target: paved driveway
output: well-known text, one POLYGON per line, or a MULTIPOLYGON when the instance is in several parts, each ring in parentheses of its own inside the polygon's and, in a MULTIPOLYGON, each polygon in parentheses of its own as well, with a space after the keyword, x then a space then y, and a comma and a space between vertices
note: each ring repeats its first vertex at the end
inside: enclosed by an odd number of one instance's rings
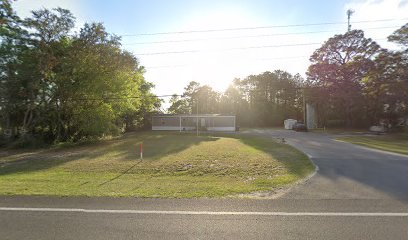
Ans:
POLYGON ((361 147, 348 143, 336 141, 334 135, 312 133, 298 132, 287 130, 255 130, 248 131, 253 134, 268 136, 273 137, 285 138, 288 143, 307 154, 318 167, 318 170, 315 176, 305 183, 297 186, 287 193, 283 198, 306 199, 401 199, 408 200, 408 156, 384 152, 361 147))

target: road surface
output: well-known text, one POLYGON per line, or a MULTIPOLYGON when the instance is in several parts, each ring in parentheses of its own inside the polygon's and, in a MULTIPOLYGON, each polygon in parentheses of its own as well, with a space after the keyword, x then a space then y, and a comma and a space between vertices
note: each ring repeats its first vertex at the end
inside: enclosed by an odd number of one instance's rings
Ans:
POLYGON ((162 199, 103 198, 15 197, 0 196, 0 239, 407 239, 408 233, 408 157, 375 151, 332 140, 328 135, 287 131, 252 130, 251 134, 282 138, 310 156, 319 169, 315 175, 305 183, 296 186, 278 199, 253 200, 243 199, 162 199))
POLYGON ((367 148, 348 143, 336 141, 332 135, 289 131, 281 130, 251 130, 250 132, 255 134, 279 138, 283 138, 291 145, 307 154, 318 167, 318 173, 305 184, 294 188, 290 192, 283 197, 287 198, 310 199, 397 199, 408 200, 408 156, 380 151, 367 148))

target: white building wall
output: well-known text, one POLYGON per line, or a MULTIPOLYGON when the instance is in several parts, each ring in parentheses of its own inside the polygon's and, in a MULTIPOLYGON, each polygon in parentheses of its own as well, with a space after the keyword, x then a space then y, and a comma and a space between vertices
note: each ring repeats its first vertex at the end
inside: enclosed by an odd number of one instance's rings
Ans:
MULTIPOLYGON (((180 127, 178 126, 152 126, 152 130, 162 130, 167 131, 165 130, 170 131, 180 131, 180 127)), ((186 130, 195 130, 195 128, 193 127, 182 127, 181 130, 185 129, 186 130)))
MULTIPOLYGON (((181 131, 185 130, 187 131, 191 131, 196 129, 196 123, 192 126, 190 122, 189 125, 191 126, 183 126, 183 122, 180 121, 183 119, 192 119, 195 123, 197 118, 193 116, 194 117, 187 117, 183 116, 179 117, 172 116, 166 117, 168 116, 160 116, 155 119, 175 119, 178 121, 172 120, 165 120, 165 123, 162 125, 156 125, 162 122, 158 120, 152 122, 152 130, 159 131, 181 131), (179 127, 181 123, 181 128, 179 127)), ((207 124, 207 131, 237 131, 235 126, 236 122, 236 116, 210 116, 212 117, 204 116, 205 117, 199 116, 198 118, 200 123, 206 123, 201 119, 207 119, 204 121, 211 121, 208 119, 213 119, 209 127, 207 124), (220 119, 218 118, 232 119, 231 124, 219 124, 225 126, 213 126, 218 124, 214 122, 214 119, 220 119)))
POLYGON ((207 130, 210 131, 235 131, 235 127, 208 127, 207 130))
POLYGON ((313 129, 317 128, 317 120, 315 106, 311 104, 307 103, 306 106, 306 118, 307 129, 313 129))

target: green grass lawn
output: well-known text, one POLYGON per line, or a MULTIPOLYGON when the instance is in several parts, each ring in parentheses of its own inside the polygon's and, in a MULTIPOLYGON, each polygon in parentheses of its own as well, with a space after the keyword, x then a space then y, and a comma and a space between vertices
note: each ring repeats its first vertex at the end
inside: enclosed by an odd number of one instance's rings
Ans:
POLYGON ((390 135, 378 136, 358 136, 342 137, 337 139, 339 140, 349 142, 355 144, 361 145, 363 146, 377 149, 387 151, 403 154, 408 154, 408 138, 401 135, 395 134, 390 135))
POLYGON ((368 132, 368 130, 363 128, 324 128, 326 129, 318 128, 320 129, 314 129, 309 131, 311 132, 320 133, 335 134, 339 134, 356 133, 361 133, 368 132))
POLYGON ((266 191, 292 183, 310 174, 313 170, 313 166, 306 156, 300 152, 287 145, 275 142, 271 139, 240 135, 200 136, 195 135, 164 132, 144 132, 128 134, 119 139, 105 141, 79 146, 74 146, 56 149, 43 149, 30 151, 12 150, 5 150, 0 155, 0 195, 48 195, 71 196, 124 196, 147 197, 214 197, 229 196, 257 191, 266 191), (144 159, 140 161, 138 145, 142 141, 144 146, 144 159))

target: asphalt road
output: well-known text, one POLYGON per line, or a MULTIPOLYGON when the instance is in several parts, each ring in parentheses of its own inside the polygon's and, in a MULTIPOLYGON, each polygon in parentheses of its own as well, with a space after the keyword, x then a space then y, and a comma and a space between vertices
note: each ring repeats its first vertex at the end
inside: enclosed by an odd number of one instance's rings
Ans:
POLYGON ((254 130, 250 133, 273 137, 284 137, 287 142, 308 154, 319 168, 316 174, 306 182, 294 187, 278 199, 253 200, 237 199, 167 199, 93 198, 23 197, 0 197, 0 239, 408 239, 408 157, 375 151, 332 140, 330 136, 310 133, 297 133, 289 131, 254 130))
POLYGON ((252 130, 251 132, 255 134, 273 137, 284 138, 288 143, 307 154, 318 167, 317 174, 304 184, 296 187, 283 197, 285 198, 312 199, 397 199, 408 200, 408 156, 380 151, 367 148, 348 143, 336 141, 334 136, 325 134, 309 133, 280 130, 252 130))

